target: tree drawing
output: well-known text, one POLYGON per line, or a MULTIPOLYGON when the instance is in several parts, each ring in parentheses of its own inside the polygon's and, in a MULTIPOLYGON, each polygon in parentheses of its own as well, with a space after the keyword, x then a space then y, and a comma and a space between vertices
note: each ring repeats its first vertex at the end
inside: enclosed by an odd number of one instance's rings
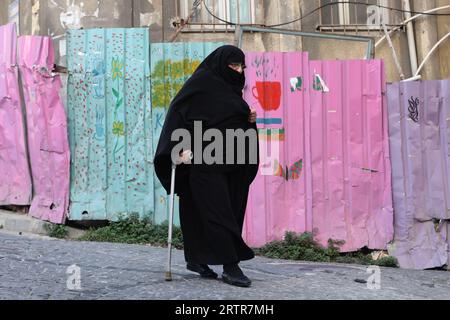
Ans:
POLYGON ((162 60, 157 63, 151 76, 152 82, 152 108, 168 108, 171 101, 176 95, 190 76, 193 74, 202 61, 198 60, 192 60, 187 58, 180 61, 175 62, 170 59, 162 60))

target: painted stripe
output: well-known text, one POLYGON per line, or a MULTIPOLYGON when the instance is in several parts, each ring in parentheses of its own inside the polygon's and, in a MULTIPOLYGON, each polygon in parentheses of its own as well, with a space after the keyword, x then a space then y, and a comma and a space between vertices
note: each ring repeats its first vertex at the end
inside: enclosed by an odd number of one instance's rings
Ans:
POLYGON ((265 125, 277 124, 281 125, 282 123, 282 119, 280 118, 259 118, 261 119, 257 119, 257 124, 267 124, 265 125))

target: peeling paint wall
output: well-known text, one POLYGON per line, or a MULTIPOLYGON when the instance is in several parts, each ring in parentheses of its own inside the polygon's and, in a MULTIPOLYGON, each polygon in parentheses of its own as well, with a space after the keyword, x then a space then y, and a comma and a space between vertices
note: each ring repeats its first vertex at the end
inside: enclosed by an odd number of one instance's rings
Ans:
POLYGON ((1 0, 0 3, 0 25, 6 24, 9 23, 16 23, 17 26, 19 26, 19 0, 1 0))
POLYGON ((8 1, 0 1, 0 25, 4 25, 4 24, 8 23, 8 5, 9 5, 8 1))
MULTIPOLYGON (((414 22, 417 51, 417 55, 419 60, 419 64, 422 62, 434 46, 439 40, 438 33, 437 20, 437 16, 428 16, 426 17, 421 17, 414 22)), ((424 66, 421 73, 423 79, 439 79, 440 71, 439 60, 440 62, 439 54, 440 50, 436 50, 432 56, 426 61, 428 61, 424 66)), ((425 1, 421 0, 411 0, 411 3, 414 9, 419 12, 423 12, 431 9, 436 8, 436 0, 429 0, 425 1)))
POLYGON ((40 1, 35 1, 31 9, 31 33, 34 35, 40 34, 40 31, 39 16, 41 6, 40 5, 40 1))
POLYGON ((132 16, 133 8, 130 4, 130 0, 94 0, 88 1, 84 0, 46 0, 45 9, 43 9, 46 13, 46 19, 45 28, 50 36, 54 39, 57 54, 55 59, 59 65, 66 65, 66 39, 65 34, 67 30, 96 28, 133 27, 132 16))
POLYGON ((151 40, 161 42, 163 38, 162 26, 164 10, 163 0, 45 0, 40 0, 40 5, 39 24, 35 23, 31 26, 25 26, 26 30, 31 28, 33 34, 43 34, 51 36, 55 40, 56 58, 57 64, 66 66, 66 39, 65 34, 67 30, 98 28, 118 28, 143 27, 150 27, 151 31, 151 40))
POLYGON ((163 0, 133 0, 133 26, 138 27, 146 27, 150 28, 151 32, 150 36, 152 43, 160 43, 164 41, 164 30, 163 26, 166 22, 167 26, 169 23, 170 17, 174 15, 172 11, 174 9, 169 5, 166 4, 171 1, 163 0))

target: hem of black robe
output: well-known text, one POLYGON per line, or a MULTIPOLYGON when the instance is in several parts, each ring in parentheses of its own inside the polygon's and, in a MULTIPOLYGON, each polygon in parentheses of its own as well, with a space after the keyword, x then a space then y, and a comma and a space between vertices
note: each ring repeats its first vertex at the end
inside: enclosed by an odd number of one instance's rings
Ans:
POLYGON ((199 264, 203 264, 215 266, 223 265, 228 264, 238 263, 243 261, 247 261, 251 260, 255 258, 255 257, 254 253, 253 255, 240 257, 238 259, 224 260, 209 259, 201 260, 191 259, 187 259, 185 258, 186 263, 199 264))

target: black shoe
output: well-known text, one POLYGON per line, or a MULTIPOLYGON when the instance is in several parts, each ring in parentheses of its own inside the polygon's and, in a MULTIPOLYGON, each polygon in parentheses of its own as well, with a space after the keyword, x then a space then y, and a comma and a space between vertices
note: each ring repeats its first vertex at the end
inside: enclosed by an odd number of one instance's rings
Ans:
POLYGON ((193 272, 199 273, 202 278, 213 279, 217 279, 218 277, 217 273, 216 273, 206 265, 196 264, 188 263, 187 265, 187 269, 193 272))
POLYGON ((241 275, 232 275, 228 273, 224 272, 222 275, 222 279, 225 283, 236 286, 241 287, 250 287, 252 282, 251 281, 250 279, 243 274, 241 275))

